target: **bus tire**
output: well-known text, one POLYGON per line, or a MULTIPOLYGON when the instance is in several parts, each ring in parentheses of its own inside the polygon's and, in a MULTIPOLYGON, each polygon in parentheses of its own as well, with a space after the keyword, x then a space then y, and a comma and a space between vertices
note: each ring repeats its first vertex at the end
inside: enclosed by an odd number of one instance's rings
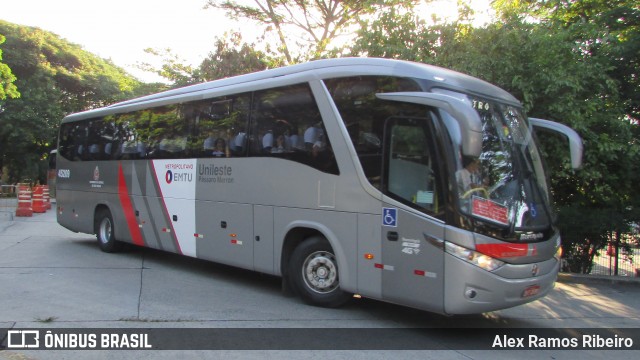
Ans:
POLYGON ((339 285, 339 281, 337 260, 329 243, 323 236, 314 236, 305 240, 296 247, 291 256, 289 264, 288 273, 292 288, 297 295, 305 302, 311 305, 326 307, 338 307, 344 304, 351 298, 351 294, 342 291, 339 285))
POLYGON ((112 216, 109 210, 102 210, 97 213, 96 231, 96 235, 100 249, 104 252, 111 253, 118 252, 122 250, 124 244, 121 242, 115 239, 114 225, 112 216))

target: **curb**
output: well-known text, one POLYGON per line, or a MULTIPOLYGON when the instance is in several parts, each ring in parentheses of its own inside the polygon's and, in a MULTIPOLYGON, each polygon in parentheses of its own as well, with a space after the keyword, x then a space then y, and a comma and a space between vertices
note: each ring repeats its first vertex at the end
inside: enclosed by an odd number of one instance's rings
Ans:
POLYGON ((640 278, 638 277, 610 276, 592 275, 577 274, 569 273, 559 273, 557 281, 564 283, 587 284, 593 283, 597 283, 613 285, 623 285, 640 286, 640 278))

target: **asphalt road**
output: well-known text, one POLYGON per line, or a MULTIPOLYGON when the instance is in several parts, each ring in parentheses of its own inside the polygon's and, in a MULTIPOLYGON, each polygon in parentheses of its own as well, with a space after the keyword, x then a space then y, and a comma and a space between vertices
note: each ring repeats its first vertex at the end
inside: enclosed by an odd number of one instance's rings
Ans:
MULTIPOLYGON (((578 357, 589 359, 608 359, 638 357, 638 351, 557 350, 513 351, 485 350, 487 339, 499 334, 515 335, 531 332, 533 328, 572 329, 609 329, 640 328, 640 285, 635 282, 613 282, 565 277, 545 299, 523 306, 480 315, 447 317, 367 299, 356 299, 341 309, 325 309, 305 305, 299 299, 282 295, 278 278, 148 249, 132 248, 118 255, 100 252, 94 236, 70 232, 55 223, 55 209, 32 217, 0 222, 0 329, 101 328, 152 328, 175 329, 177 338, 186 336, 192 328, 218 329, 223 328, 252 329, 258 332, 240 332, 239 336, 254 336, 252 342, 283 342, 280 336, 316 336, 313 348, 326 350, 242 350, 242 339, 236 339, 235 347, 214 351, 96 351, 0 350, 0 359, 99 358, 173 358, 177 356, 199 358, 343 358, 368 359, 405 358, 486 359, 535 358, 572 359, 578 357), (325 343, 322 334, 340 334, 341 338, 328 336, 325 343), (424 350, 413 346, 418 341, 426 345, 424 350), (451 332, 446 328, 471 328, 451 332), (311 335, 303 331, 290 329, 311 329, 311 335), (339 349, 359 349, 332 351, 334 346, 339 349), (389 332, 372 330, 382 328, 389 332)), ((6 346, 6 333, 1 331, 0 344, 6 346)))

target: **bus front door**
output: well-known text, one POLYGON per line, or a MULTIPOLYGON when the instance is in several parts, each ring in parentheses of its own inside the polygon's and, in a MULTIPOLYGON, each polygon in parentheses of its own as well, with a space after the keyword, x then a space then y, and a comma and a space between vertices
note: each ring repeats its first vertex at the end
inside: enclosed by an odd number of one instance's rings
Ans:
POLYGON ((387 120, 385 125, 383 186, 386 196, 383 201, 381 242, 382 246, 382 263, 376 265, 382 272, 382 295, 385 300, 396 302, 435 312, 443 312, 444 256, 442 247, 445 227, 443 222, 427 214, 437 215, 443 212, 443 207, 437 163, 438 159, 434 136, 434 126, 431 118, 392 117, 387 120))

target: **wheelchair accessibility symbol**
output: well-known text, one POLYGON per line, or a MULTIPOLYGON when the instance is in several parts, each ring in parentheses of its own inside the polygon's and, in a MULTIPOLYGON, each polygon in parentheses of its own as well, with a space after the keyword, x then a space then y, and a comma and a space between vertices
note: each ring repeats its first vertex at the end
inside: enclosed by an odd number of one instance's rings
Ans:
POLYGON ((383 226, 396 227, 397 227, 397 209, 395 208, 383 208, 383 216, 382 223, 383 221, 383 226))

